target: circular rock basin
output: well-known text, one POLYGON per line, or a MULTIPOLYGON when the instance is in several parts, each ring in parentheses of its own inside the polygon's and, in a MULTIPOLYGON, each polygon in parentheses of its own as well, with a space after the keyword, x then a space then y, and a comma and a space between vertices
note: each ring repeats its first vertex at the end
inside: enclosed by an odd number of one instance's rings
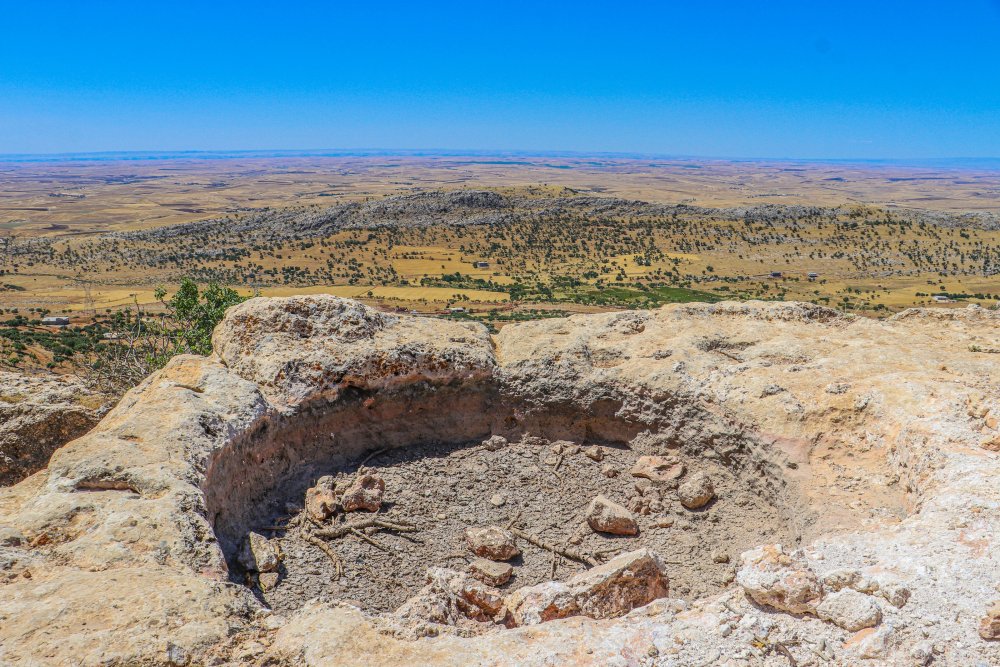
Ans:
POLYGON ((1000 423, 994 352, 998 315, 981 309, 907 312, 885 321, 864 320, 807 304, 725 303, 557 319, 506 326, 494 337, 477 325, 384 314, 332 296, 252 300, 231 311, 215 333, 213 358, 181 356, 132 392, 89 434, 56 451, 47 468, 0 494, 0 643, 9 661, 36 664, 487 664, 700 665, 729 660, 808 664, 1000 664, 995 601, 1000 423), (511 527, 519 554, 488 573, 512 569, 510 581, 485 587, 464 572, 473 558, 464 533, 485 526, 511 527), (322 479, 337 489, 317 526, 299 519, 306 493, 322 479), (342 513, 335 508, 363 466, 366 509, 342 513), (620 536, 592 530, 588 506, 599 495, 611 502, 595 515, 631 534, 620 536), (372 517, 388 525, 347 530, 372 517), (437 602, 452 606, 433 619, 437 602))
MULTIPOLYGON (((466 529, 491 525, 514 528, 538 538, 545 546, 517 539, 521 554, 510 560, 513 576, 500 587, 506 592, 545 581, 567 579, 591 566, 551 551, 552 545, 580 552, 600 562, 645 547, 656 553, 666 566, 671 597, 691 600, 717 592, 732 584, 740 553, 761 543, 795 545, 835 526, 844 530, 869 512, 831 504, 819 509, 795 477, 796 465, 782 466, 769 461, 764 445, 752 435, 728 440, 723 454, 698 439, 686 442, 595 410, 585 413, 562 409, 518 417, 526 412, 488 384, 484 387, 441 388, 413 387, 397 394, 344 396, 330 409, 318 409, 275 423, 213 466, 213 475, 223 475, 229 465, 243 469, 235 485, 212 485, 208 497, 216 503, 215 528, 229 559, 232 580, 248 585, 275 613, 290 614, 312 599, 347 600, 372 613, 393 611, 424 587, 429 567, 466 571, 475 557, 465 540, 466 529), (340 493, 359 475, 359 469, 384 481, 385 494, 378 512, 335 510, 334 516, 311 523, 302 511, 306 490, 324 476, 332 476, 340 493), (625 508, 638 524, 638 535, 614 535, 592 529, 585 518, 589 503, 600 495, 625 508), (282 560, 277 572, 262 577, 236 556, 251 531, 267 538, 282 560), (412 533, 374 527, 324 540, 327 550, 308 536, 324 529, 348 526, 374 518, 413 527, 412 533), (679 487, 697 477, 709 478, 711 498, 701 506, 685 507, 679 487), (264 453, 272 456, 248 467, 241 462, 264 453)), ((897 504, 880 508, 888 515, 900 516, 902 508, 897 504)))

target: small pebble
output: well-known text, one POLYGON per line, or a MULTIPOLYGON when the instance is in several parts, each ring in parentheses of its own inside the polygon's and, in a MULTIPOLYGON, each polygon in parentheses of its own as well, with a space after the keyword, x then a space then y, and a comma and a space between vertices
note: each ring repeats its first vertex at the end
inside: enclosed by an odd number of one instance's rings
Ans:
POLYGON ((510 564, 497 562, 482 558, 477 558, 468 567, 468 572, 477 579, 491 586, 500 586, 506 583, 512 575, 513 569, 510 564))

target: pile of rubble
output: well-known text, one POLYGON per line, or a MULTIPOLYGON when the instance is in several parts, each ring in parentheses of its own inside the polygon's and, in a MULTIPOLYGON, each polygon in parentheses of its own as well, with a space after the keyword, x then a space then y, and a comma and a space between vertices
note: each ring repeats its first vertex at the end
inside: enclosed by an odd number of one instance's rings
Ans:
MULTIPOLYGON (((530 625, 578 615, 599 619, 617 617, 668 594, 668 580, 665 564, 648 548, 620 555, 564 582, 552 581, 520 588, 505 594, 496 587, 509 578, 509 569, 490 560, 474 561, 466 573, 437 567, 427 571, 427 586, 392 614, 404 637, 436 635, 444 628, 469 627, 469 622, 492 624, 510 628, 530 625)), ((502 528, 490 527, 484 530, 499 532, 502 528)), ((513 535, 508 533, 509 543, 513 546, 513 535)))
MULTIPOLYGON (((520 523, 521 511, 505 525, 468 526, 462 536, 472 559, 463 571, 435 565, 426 570, 426 585, 391 614, 389 627, 397 636, 412 637, 435 635, 445 632, 467 635, 533 624, 578 615, 594 618, 614 618, 668 594, 668 570, 662 559, 648 547, 626 552, 612 543, 590 553, 577 548, 588 530, 597 535, 636 537, 641 532, 635 514, 628 508, 598 493, 587 505, 581 525, 559 544, 527 531, 520 523), (501 592, 523 563, 520 540, 551 555, 551 575, 555 578, 557 562, 566 559, 590 568, 564 581, 546 581, 501 592)), ((249 532, 241 544, 237 559, 246 574, 245 583, 266 595, 274 590, 281 579, 284 544, 300 540, 320 550, 333 565, 333 583, 345 574, 345 563, 336 545, 341 538, 349 538, 383 551, 391 550, 379 541, 379 533, 392 533, 410 541, 414 549, 424 544, 416 534, 421 530, 415 520, 382 513, 386 487, 384 479, 364 466, 377 452, 367 456, 350 479, 339 485, 334 475, 321 476, 305 493, 303 507, 285 523, 262 529, 280 535, 271 539, 256 531, 249 532)), ((676 457, 640 456, 629 472, 643 494, 634 496, 631 504, 643 516, 663 509, 658 493, 673 490, 682 505, 690 509, 702 508, 715 496, 710 476, 699 472, 680 485, 686 467, 676 457)), ((558 468, 567 457, 583 453, 595 463, 605 460, 605 449, 595 445, 584 450, 566 440, 549 445, 544 439, 528 436, 521 441, 528 446, 547 446, 557 458, 547 457, 544 462, 558 468)), ((495 435, 482 444, 493 452, 510 445, 505 438, 495 435)), ((617 468, 605 466, 601 473, 617 475, 617 468)), ((492 498, 493 505, 504 504, 492 498)))
MULTIPOLYGON (((283 507, 275 516, 265 511, 242 542, 233 568, 264 602, 282 614, 293 613, 312 598, 350 599, 372 613, 413 607, 410 599, 443 569, 462 572, 490 586, 516 590, 574 576, 628 552, 648 550, 669 566, 676 596, 690 598, 729 584, 736 575, 728 554, 757 543, 775 523, 784 523, 751 502, 748 493, 726 479, 726 502, 715 503, 715 474, 706 473, 707 463, 684 462, 678 453, 638 455, 629 448, 577 444, 525 434, 514 442, 498 434, 462 448, 414 447, 403 453, 379 449, 318 478, 301 495, 281 496, 274 503, 283 507), (255 566, 251 546, 268 544, 281 562, 265 569, 255 566)), ((495 628, 482 624, 460 629, 486 632, 495 628)), ((510 627, 511 617, 499 617, 494 623, 510 627)))

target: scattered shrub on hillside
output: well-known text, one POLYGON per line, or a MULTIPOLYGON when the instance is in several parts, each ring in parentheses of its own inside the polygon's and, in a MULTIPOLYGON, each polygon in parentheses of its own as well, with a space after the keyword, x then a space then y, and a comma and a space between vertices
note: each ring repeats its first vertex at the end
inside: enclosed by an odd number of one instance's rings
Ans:
POLYGON ((89 381, 100 391, 118 396, 136 385, 152 372, 161 368, 174 356, 181 354, 211 354, 211 333, 224 315, 226 309, 245 300, 234 290, 211 283, 202 291, 193 280, 184 279, 175 294, 166 300, 167 291, 163 289, 157 290, 156 295, 165 308, 165 312, 155 314, 144 310, 137 302, 132 306, 116 312, 111 316, 104 342, 97 346, 89 367, 89 381))

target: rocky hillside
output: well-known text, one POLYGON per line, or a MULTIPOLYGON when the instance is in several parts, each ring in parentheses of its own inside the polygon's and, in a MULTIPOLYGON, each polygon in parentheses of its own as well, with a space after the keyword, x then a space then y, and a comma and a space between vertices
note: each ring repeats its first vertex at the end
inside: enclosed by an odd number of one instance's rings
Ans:
MULTIPOLYGON (((489 190, 460 190, 456 191, 437 191, 388 197, 366 202, 351 202, 319 210, 261 210, 244 217, 236 224, 226 218, 179 225, 147 231, 120 233, 115 238, 153 240, 206 233, 210 234, 221 228, 242 235, 264 235, 268 238, 300 239, 325 236, 343 229, 385 227, 423 227, 439 225, 460 226, 498 224, 527 219, 541 220, 569 215, 599 219, 604 218, 620 219, 633 217, 670 218, 680 215, 764 223, 791 219, 834 221, 852 211, 847 207, 817 207, 768 205, 726 208, 714 208, 685 205, 665 205, 636 200, 586 195, 554 196, 532 196, 503 194, 489 190)), ((920 211, 894 212, 901 220, 934 225, 1000 229, 1000 219, 988 213, 948 214, 920 211)))
POLYGON ((231 310, 215 332, 213 357, 180 356, 135 389, 89 433, 56 451, 45 470, 0 492, 0 664, 171 665, 730 665, 1000 665, 1000 562, 996 557, 1000 508, 1000 407, 995 354, 1000 314, 989 310, 909 311, 880 322, 808 304, 751 302, 685 305, 512 324, 493 337, 479 325, 382 313, 348 300, 319 296, 251 300, 231 310), (388 587, 406 586, 413 562, 426 572, 400 605, 384 610, 388 587))
MULTIPOLYGON (((231 256, 236 240, 244 252, 248 246, 294 242, 327 237, 343 230, 370 229, 401 229, 537 223, 568 218, 599 221, 641 219, 669 221, 680 218, 707 223, 725 221, 767 226, 795 221, 804 224, 834 223, 858 212, 848 207, 819 207, 767 205, 729 208, 712 208, 683 205, 667 205, 627 199, 573 194, 566 196, 534 196, 502 194, 491 190, 458 190, 393 196, 366 202, 349 202, 325 208, 248 209, 229 216, 147 230, 109 233, 67 252, 62 241, 44 238, 28 239, 0 238, 0 250, 14 261, 52 262, 74 269, 116 264, 120 254, 135 255, 144 264, 154 266, 174 263, 181 258, 216 259, 231 256)), ((891 212, 867 208, 864 215, 878 221, 889 218, 906 225, 993 230, 1000 229, 1000 218, 986 213, 951 214, 913 210, 891 212)))

